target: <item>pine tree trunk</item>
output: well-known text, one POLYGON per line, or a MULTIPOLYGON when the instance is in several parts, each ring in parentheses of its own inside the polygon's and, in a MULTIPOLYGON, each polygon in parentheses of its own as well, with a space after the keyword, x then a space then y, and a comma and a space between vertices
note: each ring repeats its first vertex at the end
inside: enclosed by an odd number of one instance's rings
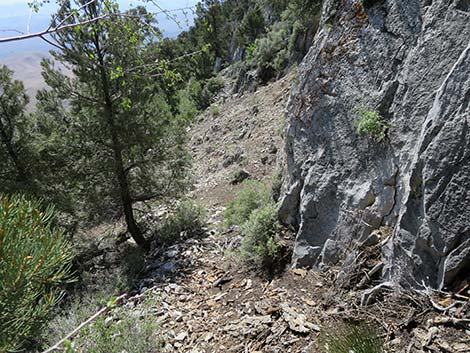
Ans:
POLYGON ((129 232, 136 243, 142 248, 149 251, 149 244, 143 236, 143 235, 135 220, 133 212, 132 203, 129 187, 126 175, 125 175, 121 157, 117 155, 119 154, 116 150, 115 153, 115 164, 116 172, 119 184, 121 200, 126 222, 129 232))
POLYGON ((97 51, 100 69, 104 102, 104 113, 111 137, 114 161, 114 166, 115 176, 118 182, 122 208, 125 216, 125 219, 129 232, 137 245, 146 250, 149 250, 149 244, 143 235, 135 220, 133 210, 129 184, 125 171, 122 154, 122 149, 114 119, 113 105, 109 91, 108 76, 106 73, 104 59, 100 48, 99 39, 95 36, 95 44, 97 51))

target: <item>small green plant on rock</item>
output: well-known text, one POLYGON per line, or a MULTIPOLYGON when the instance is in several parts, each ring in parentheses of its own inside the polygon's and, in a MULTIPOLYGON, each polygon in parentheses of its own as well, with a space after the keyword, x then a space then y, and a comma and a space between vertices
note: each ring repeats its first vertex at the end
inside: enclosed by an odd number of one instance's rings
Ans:
POLYGON ((345 322, 337 324, 334 328, 330 327, 327 331, 322 334, 320 338, 320 347, 324 353, 383 353, 383 343, 379 336, 377 331, 364 322, 358 323, 345 322))
POLYGON ((355 107, 359 115, 359 119, 356 126, 356 130, 359 135, 363 137, 369 136, 378 142, 383 142, 386 137, 387 131, 392 125, 382 117, 379 112, 368 108, 362 107, 355 107))
POLYGON ((215 104, 211 106, 210 110, 211 114, 213 117, 217 117, 221 114, 219 105, 215 104))

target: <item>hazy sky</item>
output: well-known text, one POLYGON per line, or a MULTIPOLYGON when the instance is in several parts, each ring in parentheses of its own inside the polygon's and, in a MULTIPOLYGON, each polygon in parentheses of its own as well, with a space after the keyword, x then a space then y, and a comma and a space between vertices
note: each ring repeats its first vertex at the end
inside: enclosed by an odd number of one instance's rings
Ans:
MULTIPOLYGON (((0 18, 4 18, 22 16, 26 18, 28 17, 30 10, 27 4, 30 0, 0 0, 0 18)), ((155 0, 162 8, 169 9, 181 8, 195 5, 199 1, 195 0, 155 0)), ((51 0, 49 4, 44 4, 41 8, 39 13, 33 16, 40 16, 49 15, 54 12, 55 7, 56 9, 55 1, 51 0)), ((150 8, 155 7, 150 3, 140 0, 119 0, 121 8, 124 8, 141 4, 145 4, 150 8)))
MULTIPOLYGON (((29 0, 0 0, 0 37, 9 37, 18 33, 13 30, 26 32, 28 23, 30 23, 30 32, 38 31, 47 27, 51 14, 54 13, 56 8, 55 1, 51 0, 51 4, 47 4, 42 7, 38 13, 33 13, 29 22, 30 10, 27 4, 29 0)), ((23 54, 29 52, 45 52, 52 48, 43 41, 39 39, 31 39, 18 42, 0 44, 0 59, 23 54)), ((182 29, 186 29, 186 17, 181 11, 172 13, 178 17, 183 27, 181 30, 173 21, 167 19, 165 15, 158 15, 159 26, 167 37, 175 37, 182 29)), ((194 6, 199 0, 156 0, 161 7, 167 9, 174 9, 194 6)), ((146 3, 141 0, 119 0, 122 9, 134 5, 145 4, 149 10, 157 12, 157 8, 153 5, 146 3)), ((187 10, 187 15, 188 19, 192 24, 193 15, 191 10, 187 10)))

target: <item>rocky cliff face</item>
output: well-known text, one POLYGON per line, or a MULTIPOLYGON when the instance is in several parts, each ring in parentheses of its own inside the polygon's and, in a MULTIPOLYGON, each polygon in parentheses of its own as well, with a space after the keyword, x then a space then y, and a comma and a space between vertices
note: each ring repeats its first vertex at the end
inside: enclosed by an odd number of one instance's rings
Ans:
POLYGON ((360 0, 325 0, 321 24, 314 43, 299 70, 299 83, 293 91, 288 108, 289 124, 286 145, 288 177, 280 211, 281 220, 298 228, 293 260, 296 266, 324 266, 353 261, 357 250, 363 243, 383 241, 384 278, 414 287, 450 285, 456 278, 467 275, 470 267, 470 0, 402 0, 368 1, 371 5, 364 8, 360 0), (391 125, 383 142, 357 135, 356 125, 359 118, 356 107, 362 107, 379 113, 391 125), (390 236, 375 239, 376 229, 388 227, 390 236))

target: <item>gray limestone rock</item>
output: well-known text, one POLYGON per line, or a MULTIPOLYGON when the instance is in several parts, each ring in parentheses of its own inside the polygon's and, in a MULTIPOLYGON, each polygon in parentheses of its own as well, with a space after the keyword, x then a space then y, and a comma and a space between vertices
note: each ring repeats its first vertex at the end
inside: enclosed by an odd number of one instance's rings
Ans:
POLYGON ((289 123, 286 140, 287 178, 279 214, 280 220, 298 229, 293 261, 296 266, 325 266, 342 262, 357 244, 364 242, 373 230, 385 225, 395 228, 383 250, 385 279, 407 286, 418 287, 425 285, 442 288, 469 271, 470 221, 470 11, 468 1, 385 0, 365 9, 359 0, 327 0, 324 4, 322 21, 314 43, 299 69, 299 84, 294 88, 288 107, 289 123), (379 113, 388 126, 385 140, 380 142, 356 132, 356 125, 360 117, 358 106, 379 113))

